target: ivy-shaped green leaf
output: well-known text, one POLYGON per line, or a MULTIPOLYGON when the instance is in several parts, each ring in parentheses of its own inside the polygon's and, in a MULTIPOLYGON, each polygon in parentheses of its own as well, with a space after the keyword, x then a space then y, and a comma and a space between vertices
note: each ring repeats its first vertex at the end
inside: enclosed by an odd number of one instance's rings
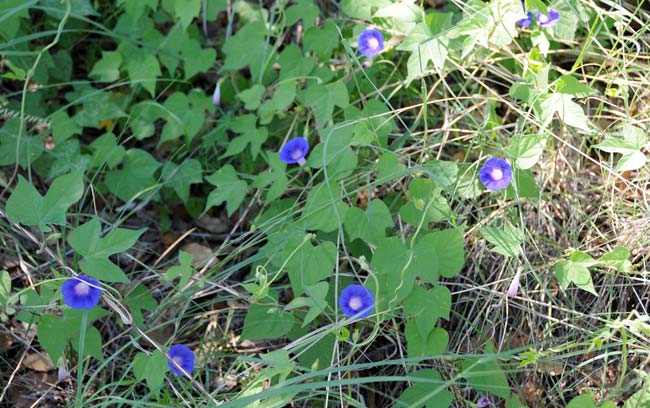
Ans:
POLYGON ((598 294, 595 290, 593 284, 591 274, 588 268, 598 263, 592 257, 585 253, 580 251, 575 251, 570 254, 569 260, 558 262, 554 267, 554 271, 561 287, 562 287, 565 291, 572 282, 579 288, 598 296, 598 294))
POLYGON ((66 213, 69 207, 81 199, 83 192, 83 172, 74 172, 55 179, 44 197, 37 191, 33 185, 21 176, 16 187, 8 199, 6 206, 7 215, 10 221, 30 226, 37 226, 43 231, 49 231, 48 224, 66 225, 66 213))
POLYGON ((132 247, 140 236, 145 230, 133 230, 118 228, 112 230, 102 238, 100 238, 101 230, 101 223, 96 217, 91 220, 74 229, 68 236, 68 242, 73 249, 84 258, 79 263, 80 268, 85 274, 100 280, 108 282, 122 282, 127 283, 129 280, 120 268, 107 258, 112 255, 123 252, 132 247))
POLYGON ((205 210, 206 211, 213 206, 220 205, 225 201, 228 215, 232 215, 236 209, 240 206, 244 199, 248 190, 248 186, 246 182, 239 179, 235 170, 230 164, 228 164, 204 179, 217 188, 210 193, 207 199, 205 210))

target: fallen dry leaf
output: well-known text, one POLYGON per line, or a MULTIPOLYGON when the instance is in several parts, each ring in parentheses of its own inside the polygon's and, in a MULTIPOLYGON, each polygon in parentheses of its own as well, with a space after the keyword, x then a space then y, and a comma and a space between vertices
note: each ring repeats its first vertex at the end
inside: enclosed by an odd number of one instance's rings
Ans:
POLYGON ((53 363, 47 354, 41 353, 28 353, 23 362, 23 366, 32 370, 39 372, 46 372, 50 371, 54 369, 53 363))

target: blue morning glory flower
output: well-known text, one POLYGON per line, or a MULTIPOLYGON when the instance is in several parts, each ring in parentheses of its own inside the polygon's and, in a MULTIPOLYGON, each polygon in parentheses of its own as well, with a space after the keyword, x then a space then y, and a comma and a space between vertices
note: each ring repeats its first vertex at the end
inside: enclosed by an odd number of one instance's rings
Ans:
POLYGON ((376 56, 383 50, 384 46, 384 40, 383 36, 381 32, 375 29, 366 29, 360 34, 358 42, 358 49, 361 54, 369 58, 372 58, 376 56))
POLYGON ((506 160, 498 158, 489 158, 480 170, 479 177, 486 189, 493 191, 501 190, 507 187, 510 183, 512 179, 512 168, 506 160))
POLYGON ((538 11, 537 14, 537 20, 541 28, 549 28, 555 26, 559 21, 560 16, 558 11, 552 8, 547 8, 548 14, 549 15, 545 15, 538 11))
MULTIPOLYGON (((190 374, 194 371, 195 358, 194 353, 186 346, 179 344, 175 345, 171 346, 168 353, 172 360, 182 367, 186 371, 190 374)), ((185 375, 178 369, 177 369, 171 361, 168 361, 168 365, 173 373, 181 376, 185 375)))
POLYGON ((372 313, 374 309, 374 296, 371 290, 361 285, 353 284, 344 289, 341 294, 339 301, 340 307, 344 314, 348 317, 362 318, 366 317, 372 313))
POLYGON ((523 18, 516 21, 516 24, 523 28, 527 28, 531 25, 533 17, 533 16, 532 12, 528 12, 526 13, 527 17, 525 18, 523 18))
POLYGON ((65 304, 74 309, 81 310, 87 310, 91 309, 98 304, 102 290, 99 282, 96 280, 86 276, 78 276, 62 282, 61 290, 65 304))
POLYGON ((297 163, 302 166, 306 164, 305 157, 309 151, 309 143, 305 138, 301 137, 297 137, 288 141, 284 144, 280 150, 279 156, 282 161, 288 164, 292 164, 297 163))

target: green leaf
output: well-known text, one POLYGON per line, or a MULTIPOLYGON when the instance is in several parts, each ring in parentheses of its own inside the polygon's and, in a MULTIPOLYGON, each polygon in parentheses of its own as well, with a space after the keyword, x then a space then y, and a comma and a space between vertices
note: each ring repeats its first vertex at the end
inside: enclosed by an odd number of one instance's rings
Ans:
POLYGON ((323 129, 322 133, 326 135, 325 140, 314 147, 307 161, 308 166, 314 168, 325 168, 329 181, 335 181, 344 179, 355 171, 358 161, 357 154, 351 149, 350 144, 352 137, 352 127, 343 127, 341 128, 329 128, 323 129))
POLYGON ((632 265, 629 260, 630 256, 630 251, 624 247, 620 246, 616 246, 609 252, 602 255, 598 260, 601 263, 607 266, 611 267, 615 269, 619 272, 627 272, 632 269, 632 265))
POLYGON ((510 387, 503 371, 498 362, 497 357, 494 353, 494 345, 488 340, 485 349, 485 354, 479 357, 465 360, 462 364, 463 376, 472 387, 478 391, 489 392, 504 399, 510 397, 510 387))
POLYGON ((148 8, 154 11, 158 5, 158 0, 119 0, 118 4, 122 3, 127 15, 129 15, 133 21, 137 21, 145 12, 145 9, 148 8))
POLYGON ((419 408, 423 407, 430 408, 448 408, 454 400, 452 393, 443 387, 445 383, 438 372, 432 369, 422 369, 409 374, 408 377, 413 384, 404 391, 394 406, 394 408, 419 408))
POLYGON ((113 169, 121 162, 125 155, 125 148, 122 146, 117 144, 117 137, 112 133, 106 133, 93 141, 89 146, 92 151, 93 149, 93 154, 89 164, 89 168, 96 168, 101 167, 105 162, 110 169, 113 169))
POLYGON ((255 121, 255 116, 251 114, 239 116, 232 120, 229 127, 233 131, 241 134, 230 142, 226 151, 223 157, 228 157, 240 154, 246 147, 246 146, 250 144, 252 157, 256 158, 260 151, 262 145, 266 140, 268 136, 268 130, 264 127, 257 127, 255 121))
POLYGON ((506 191, 506 197, 511 200, 514 199, 518 199, 526 197, 529 198, 540 198, 540 194, 537 188, 534 177, 531 170, 522 170, 515 168, 513 171, 513 180, 507 188, 506 191), (515 187, 517 192, 515 195, 515 187))
POLYGON ((193 259, 192 255, 184 251, 180 251, 178 256, 178 260, 179 264, 171 267, 167 270, 163 276, 163 280, 170 282, 180 275, 181 278, 177 286, 178 288, 182 288, 186 285, 190 278, 194 270, 192 266, 193 259))
POLYGON ((252 187, 257 188, 263 188, 269 185, 271 185, 267 192, 265 200, 266 203, 271 203, 282 195, 288 186, 288 179, 286 175, 286 164, 280 160, 277 151, 268 151, 263 155, 270 167, 271 171, 258 174, 252 184, 252 187))
POLYGON ((144 319, 142 314, 142 310, 155 311, 158 305, 147 286, 139 284, 128 294, 124 300, 130 311, 133 318, 134 323, 140 327, 144 326, 144 319))
POLYGON ((443 329, 439 328, 435 328, 430 331, 427 336, 423 339, 416 325, 415 321, 411 320, 406 322, 405 335, 407 342, 408 358, 421 357, 431 357, 438 356, 444 353, 447 347, 449 339, 448 333, 443 329))
POLYGON ((513 158, 516 166, 521 169, 528 169, 534 166, 539 160, 544 150, 546 139, 541 135, 516 135, 512 137, 508 151, 513 158))
POLYGON ((204 179, 217 188, 210 193, 207 199, 205 210, 206 212, 211 206, 220 205, 225 201, 228 215, 231 216, 237 208, 239 208, 245 197, 248 189, 248 184, 244 181, 239 179, 235 170, 229 163, 204 179))
MULTIPOLYGON (((164 127, 161 136, 159 144, 175 139, 184 134, 189 144, 201 129, 204 123, 206 110, 213 109, 210 99, 202 90, 194 89, 188 93, 180 92, 176 92, 166 99, 162 107, 163 115, 167 122, 164 127)), ((144 118, 153 119, 157 118, 151 111, 147 112, 143 112, 144 118)))
MULTIPOLYGON (((187 80, 195 76, 196 74, 206 72, 213 66, 217 56, 216 50, 213 48, 202 48, 197 40, 190 39, 188 38, 183 44, 180 51, 184 61, 184 65, 185 79, 187 80)), ((188 2, 185 0, 181 0, 181 2, 188 2)))
POLYGON ((319 282, 313 285, 309 285, 305 286, 305 292, 309 297, 298 297, 291 301, 285 308, 285 310, 292 310, 303 307, 309 307, 309 309, 305 316, 302 326, 303 328, 325 311, 327 304, 326 297, 329 290, 329 284, 326 282, 319 282))
POLYGON ((113 93, 98 91, 91 87, 88 94, 80 95, 79 98, 83 100, 83 109, 77 112, 73 118, 77 125, 81 127, 89 127, 98 128, 101 120, 113 120, 125 117, 127 116, 120 106, 122 102, 119 96, 113 93))
POLYGON ((650 406, 650 387, 646 386, 642 389, 641 389, 631 396, 628 399, 625 403, 623 408, 644 408, 650 406))
POLYGON ((594 403, 593 397, 590 393, 585 395, 582 395, 574 398, 568 403, 567 408, 596 408, 596 405, 594 403))
POLYGON ((88 75, 97 81, 102 82, 112 82, 117 81, 120 77, 120 67, 123 61, 122 56, 118 51, 102 51, 102 58, 95 63, 91 71, 88 75))
POLYGON ((438 71, 443 69, 448 53, 449 41, 447 37, 439 36, 427 40, 420 44, 412 52, 407 61, 407 68, 408 72, 407 79, 407 83, 426 74, 430 61, 438 71))
POLYGON ((190 188, 192 184, 198 184, 203 181, 202 168, 201 163, 195 159, 190 159, 178 165, 168 161, 163 167, 162 172, 162 177, 166 184, 171 185, 175 191, 184 203, 188 203, 190 192, 190 188))
POLYGON ((126 151, 124 162, 122 169, 110 171, 106 174, 105 181, 108 190, 124 202, 129 202, 137 198, 146 198, 157 184, 156 180, 153 176, 161 164, 157 161, 147 152, 140 149, 133 148, 126 151))
POLYGON ((44 150, 43 136, 31 136, 24 129, 20 140, 18 140, 19 126, 20 122, 18 118, 14 118, 6 121, 0 131, 0 166, 6 166, 11 165, 17 162, 23 168, 27 167, 41 156, 44 150), (16 157, 17 149, 17 144, 20 144, 18 154, 18 158, 16 157))
POLYGON ((321 183, 312 188, 307 195, 307 200, 303 212, 303 217, 306 229, 319 230, 325 232, 330 232, 338 229, 345 216, 345 213, 348 209, 347 205, 342 202, 342 196, 341 187, 335 182, 329 184, 321 183))
MULTIPOLYGON (((576 14, 576 9, 574 5, 561 1, 555 1, 550 5, 560 13, 561 17, 561 24, 558 24, 552 28, 555 37, 558 39, 571 42, 575 40, 575 36, 580 20, 576 14)), ((581 6, 579 5, 578 11, 583 18, 591 18, 588 13, 580 13, 584 10, 580 10, 581 6)))
POLYGON ((347 210, 344 219, 344 226, 350 240, 360 239, 368 243, 376 244, 386 236, 386 228, 393 228, 393 221, 390 212, 382 200, 372 200, 365 212, 358 208, 354 207, 347 210))
POLYGON ((380 8, 393 3, 389 0, 343 0, 341 4, 343 10, 349 17, 361 20, 370 20, 374 13, 380 8))
POLYGON ((406 174, 406 166, 400 163, 398 156, 394 153, 389 151, 383 154, 380 158, 377 164, 377 180, 383 183, 388 182, 403 176, 406 174))
POLYGON ((285 258, 287 261, 287 269, 293 291, 296 296, 301 295, 305 286, 314 284, 331 276, 336 262, 337 248, 331 241, 326 241, 317 246, 313 246, 310 241, 302 244, 303 238, 290 239, 284 249, 285 258), (296 250, 300 245, 300 249, 296 250))
POLYGON ((284 48, 279 58, 280 70, 279 80, 282 80, 294 78, 301 79, 310 75, 314 68, 315 64, 313 58, 304 57, 299 47, 294 44, 291 44, 284 48))
POLYGON ((456 187, 459 169, 457 164, 453 162, 440 160, 432 160, 427 163, 424 166, 428 173, 429 177, 437 183, 440 184, 443 190, 453 193, 456 187))
POLYGON ((520 0, 495 0, 488 3, 478 2, 473 2, 471 7, 466 8, 463 19, 450 30, 447 35, 452 39, 462 39, 462 48, 461 59, 480 49, 477 45, 487 49, 495 47, 502 48, 511 44, 518 34, 516 21, 524 16, 520 0))
POLYGON ((335 105, 344 108, 349 104, 349 98, 347 89, 341 81, 337 81, 327 85, 315 84, 309 86, 305 92, 303 100, 306 106, 314 108, 315 114, 315 118, 319 125, 324 126, 328 120, 332 118, 335 105))
POLYGON ((453 228, 431 232, 424 235, 417 241, 413 250, 413 258, 411 262, 411 268, 414 274, 431 283, 436 283, 439 276, 451 278, 457 275, 461 270, 464 264, 464 242, 461 230, 453 228))
POLYGON ((150 355, 143 353, 138 353, 134 359, 133 368, 135 376, 138 381, 146 380, 147 385, 152 392, 158 391, 162 386, 166 373, 170 370, 164 354, 157 350, 156 350, 150 355))
POLYGON ((409 295, 413 289, 415 277, 408 265, 410 257, 409 252, 400 240, 394 236, 380 241, 372 257, 372 271, 376 274, 379 288, 377 295, 379 303, 377 309, 382 310, 391 307, 409 295))
POLYGON ((7 312, 6 307, 7 309, 7 303, 11 293, 11 289, 12 285, 11 282, 11 278, 8 272, 4 270, 0 270, 0 319, 2 319, 2 314, 7 312))
POLYGON ((311 27, 305 31, 303 38, 303 44, 305 51, 314 51, 317 56, 323 61, 327 60, 332 55, 332 51, 338 47, 339 43, 339 33, 334 22, 330 21, 326 21, 321 28, 315 27, 311 27))
POLYGON ((588 121, 581 106, 572 101, 573 96, 566 94, 556 93, 545 96, 540 96, 540 100, 539 104, 541 111, 541 118, 543 126, 547 126, 551 121, 556 112, 561 120, 567 125, 572 126, 587 131, 589 130, 588 121))
POLYGON ((6 206, 7 215, 10 221, 27 225, 39 226, 43 231, 48 231, 46 224, 66 225, 65 215, 69 207, 80 200, 83 194, 83 173, 76 172, 55 178, 46 194, 43 198, 32 184, 19 175, 18 183, 8 200, 6 206))
POLYGON ((68 243, 76 252, 84 257, 79 264, 84 273, 99 280, 110 282, 122 282, 127 283, 129 280, 119 267, 110 261, 108 257, 114 254, 121 253, 132 247, 146 229, 134 230, 116 228, 106 234, 104 238, 100 238, 101 228, 100 222, 96 217, 71 231, 68 237, 68 243))
POLYGON ((479 230, 485 239, 494 246, 490 251, 505 255, 503 256, 516 257, 522 253, 521 245, 525 239, 523 233, 515 227, 507 223, 502 229, 494 227, 485 227, 479 228, 479 230))
POLYGON ((451 292, 444 286, 437 285, 428 291, 420 286, 415 286, 410 294, 404 300, 404 317, 414 321, 422 341, 426 341, 429 334, 434 327, 439 318, 443 318, 449 320, 451 308, 451 292))
POLYGON ((81 134, 83 129, 72 120, 64 110, 62 110, 57 112, 51 116, 51 128, 53 137, 56 144, 62 143, 69 138, 74 135, 81 134))
POLYGON ((573 75, 568 74, 559 78, 556 82, 555 89, 555 93, 566 94, 582 98, 590 96, 599 92, 596 90, 579 82, 573 75))
POLYGON ((296 0, 293 6, 289 7, 285 10, 286 26, 290 26, 294 24, 299 20, 302 20, 304 29, 308 29, 313 26, 320 13, 319 9, 312 0, 296 0))
POLYGON ((267 39, 267 26, 262 22, 249 22, 225 43, 223 50, 226 56, 222 70, 234 71, 250 65, 253 74, 253 78, 257 78, 259 74, 259 70, 264 57, 269 53, 267 39))
POLYGON ((250 88, 240 92, 237 96, 244 104, 245 109, 252 111, 257 110, 261 103, 261 100, 264 94, 266 89, 263 85, 255 84, 250 88))
POLYGON ((572 282, 579 288, 598 296, 598 294, 594 288, 590 272, 588 268, 598 263, 586 253, 579 251, 573 251, 568 261, 560 261, 554 266, 554 270, 557 279, 562 288, 566 290, 571 282, 572 282))
POLYGON ((266 339, 271 340, 276 339, 287 334, 293 327, 295 320, 292 313, 286 312, 277 307, 253 304, 251 304, 245 317, 243 330, 241 335, 241 339, 256 340, 266 339))
POLYGON ((609 138, 593 147, 609 153, 620 153, 624 155, 617 162, 616 170, 620 172, 631 170, 635 170, 644 166, 647 160, 645 155, 639 150, 643 148, 647 142, 647 136, 643 130, 634 126, 627 124, 623 130, 623 139, 617 138, 609 138))
POLYGON ((125 65, 130 80, 146 89, 152 97, 155 96, 156 78, 162 74, 157 58, 153 55, 142 49, 137 57, 125 58, 125 65))
MULTIPOLYGON (((86 328, 84 343, 84 354, 87 356, 91 356, 95 357, 98 361, 104 361, 104 358, 102 350, 102 339, 98 329, 91 325, 86 328)), ((74 350, 78 352, 79 348, 79 342, 80 338, 77 336, 73 336, 71 340, 72 345, 74 350)))
POLYGON ((174 12, 180 23, 183 28, 186 29, 195 17, 198 15, 201 8, 201 0, 175 0, 174 5, 174 12))
POLYGON ((53 362, 58 360, 63 354, 68 341, 75 333, 79 331, 79 327, 78 323, 68 320, 62 319, 56 316, 49 314, 45 314, 38 320, 37 332, 40 345, 45 349, 53 362))
MULTIPOLYGON (((40 0, 40 6, 44 8, 45 12, 60 21, 64 17, 67 7, 66 3, 55 0, 40 0)), ((90 0, 71 0, 71 15, 85 17, 90 16, 97 16, 99 15, 92 6, 90 0)))
POLYGON ((442 187, 428 178, 416 178, 409 183, 408 190, 408 195, 409 201, 400 208, 399 214, 409 224, 417 227, 422 223, 423 227, 427 229, 428 223, 449 220, 453 214, 451 208, 446 199, 442 194, 442 187))

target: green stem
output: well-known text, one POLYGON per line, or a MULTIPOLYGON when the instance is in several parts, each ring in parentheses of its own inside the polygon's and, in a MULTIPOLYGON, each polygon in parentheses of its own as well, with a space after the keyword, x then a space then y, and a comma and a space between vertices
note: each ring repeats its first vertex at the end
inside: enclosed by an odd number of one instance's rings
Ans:
POLYGON ((79 338, 78 353, 77 376, 77 388, 75 402, 75 408, 83 408, 82 402, 83 396, 82 388, 83 376, 83 365, 84 351, 85 335, 88 317, 88 311, 84 309, 82 316, 81 329, 79 338))

